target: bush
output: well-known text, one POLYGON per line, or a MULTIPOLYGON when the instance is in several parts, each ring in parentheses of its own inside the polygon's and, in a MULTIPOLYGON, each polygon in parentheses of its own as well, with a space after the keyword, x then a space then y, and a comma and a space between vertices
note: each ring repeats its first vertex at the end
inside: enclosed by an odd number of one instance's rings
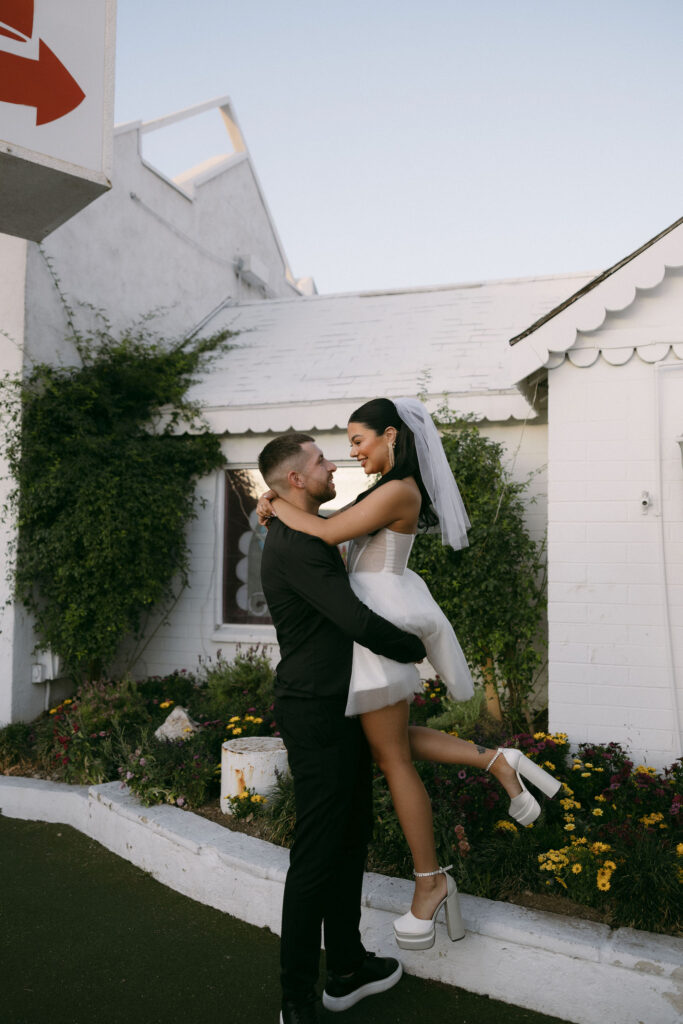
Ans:
POLYGON ((274 698, 273 689, 275 674, 265 653, 256 646, 243 651, 238 647, 234 660, 230 662, 224 659, 219 651, 215 662, 206 661, 202 662, 202 682, 206 690, 207 707, 216 718, 226 718, 231 715, 243 715, 257 711, 261 712, 272 709, 274 698))
POLYGON ((438 412, 444 449, 456 478, 472 525, 468 534, 469 547, 456 551, 442 544, 439 536, 423 535, 416 539, 409 565, 426 581, 431 593, 453 625, 471 667, 496 688, 509 729, 529 728, 533 714, 529 703, 537 673, 543 662, 545 594, 545 561, 543 545, 532 540, 526 528, 524 498, 529 482, 514 481, 504 465, 504 446, 485 437, 471 420, 457 417, 444 408, 438 412))
POLYGON ((0 414, 7 424, 0 447, 16 485, 3 514, 20 525, 14 564, 9 570, 17 598, 32 612, 41 644, 60 656, 68 673, 78 680, 99 678, 113 662, 124 638, 141 636, 147 616, 155 609, 166 611, 187 583, 189 556, 185 528, 197 514, 196 480, 225 463, 218 440, 202 423, 198 407, 184 397, 196 374, 213 353, 225 348, 231 332, 224 331, 206 339, 187 338, 172 345, 154 336, 144 323, 116 337, 105 318, 100 316, 95 330, 85 335, 73 328, 72 341, 80 358, 80 366, 32 365, 24 378, 0 380, 0 414))

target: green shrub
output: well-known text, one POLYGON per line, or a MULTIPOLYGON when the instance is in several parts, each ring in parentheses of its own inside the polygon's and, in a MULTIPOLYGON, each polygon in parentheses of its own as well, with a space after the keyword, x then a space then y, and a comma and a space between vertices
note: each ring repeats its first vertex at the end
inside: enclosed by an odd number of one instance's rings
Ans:
POLYGON ((206 726, 184 740, 159 740, 144 732, 138 746, 132 750, 128 748, 123 761, 118 770, 119 777, 140 800, 144 807, 159 803, 170 803, 188 809, 201 806, 220 793, 220 754, 223 737, 221 728, 206 726))
POLYGON ((4 769, 29 759, 34 754, 35 738, 34 727, 25 723, 19 722, 5 726, 0 731, 0 768, 4 769))
POLYGON ((232 663, 225 660, 219 651, 215 661, 202 662, 201 681, 206 690, 207 708, 214 717, 226 720, 231 716, 256 712, 260 714, 271 710, 274 698, 273 688, 275 673, 266 655, 256 646, 243 650, 239 647, 232 663))
POLYGON ((187 582, 189 559, 185 528, 197 514, 196 480, 224 463, 219 441, 202 423, 198 407, 184 397, 197 372, 215 352, 227 346, 228 330, 206 339, 187 338, 172 345, 154 336, 144 322, 117 337, 101 315, 93 332, 82 333, 72 326, 72 340, 81 362, 76 366, 34 364, 23 378, 0 381, 0 413, 4 421, 1 449, 16 485, 4 514, 19 524, 18 542, 10 572, 17 597, 33 614, 40 643, 59 655, 75 680, 98 679, 111 665, 125 638, 141 636, 151 611, 167 611, 187 582))
POLYGON ((443 446, 458 483, 471 523, 468 547, 458 551, 442 544, 439 536, 423 535, 416 538, 409 565, 424 579, 434 597, 452 623, 468 661, 476 673, 489 680, 497 690, 509 730, 529 728, 533 715, 530 700, 538 672, 544 662, 545 562, 544 546, 531 539, 526 527, 524 497, 530 481, 515 481, 504 465, 506 454, 503 445, 482 435, 471 419, 459 418, 444 407, 436 415, 442 430, 443 446))
POLYGON ((293 780, 291 774, 287 772, 282 774, 278 773, 276 786, 269 799, 267 807, 268 831, 270 841, 279 845, 290 847, 294 838, 296 815, 296 811, 293 780))

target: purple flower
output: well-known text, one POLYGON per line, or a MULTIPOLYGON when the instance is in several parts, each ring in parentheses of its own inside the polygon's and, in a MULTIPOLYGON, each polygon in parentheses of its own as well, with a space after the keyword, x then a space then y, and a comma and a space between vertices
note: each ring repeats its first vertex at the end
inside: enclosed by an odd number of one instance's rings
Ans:
POLYGON ((181 796, 177 798, 176 802, 179 807, 182 807, 185 803, 185 798, 181 796))
POLYGON ((467 775, 467 774, 466 770, 462 769, 458 772, 458 778, 462 780, 466 779, 467 775))
POLYGON ((143 757, 141 757, 139 761, 140 766, 143 766, 143 768, 146 764, 147 763, 145 758, 143 757))
POLYGON ((127 771, 126 774, 126 780, 128 780, 133 777, 133 773, 131 771, 127 771))

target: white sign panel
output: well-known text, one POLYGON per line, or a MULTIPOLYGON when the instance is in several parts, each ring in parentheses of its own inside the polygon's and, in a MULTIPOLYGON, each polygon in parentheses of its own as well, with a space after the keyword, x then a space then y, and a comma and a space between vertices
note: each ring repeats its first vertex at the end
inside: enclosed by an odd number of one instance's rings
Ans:
POLYGON ((38 240, 110 186, 112 129, 115 0, 0 0, 0 230, 38 240))

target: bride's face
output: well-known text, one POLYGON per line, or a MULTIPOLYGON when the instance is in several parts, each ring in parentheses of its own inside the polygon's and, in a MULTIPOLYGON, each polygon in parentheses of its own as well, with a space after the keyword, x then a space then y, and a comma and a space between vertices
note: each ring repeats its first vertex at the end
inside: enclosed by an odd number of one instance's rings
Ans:
POLYGON ((389 427, 383 435, 379 435, 371 428, 361 423, 349 422, 348 427, 348 435, 351 448, 351 458, 356 459, 367 475, 384 474, 391 468, 389 449, 389 441, 395 441, 396 433, 394 427, 389 427))

